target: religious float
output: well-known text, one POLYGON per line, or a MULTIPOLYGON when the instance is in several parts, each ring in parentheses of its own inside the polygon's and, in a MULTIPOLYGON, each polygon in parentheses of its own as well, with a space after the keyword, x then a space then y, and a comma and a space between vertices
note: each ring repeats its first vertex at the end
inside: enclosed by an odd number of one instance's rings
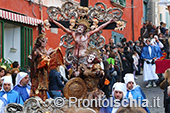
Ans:
POLYGON ((43 22, 46 29, 51 23, 51 27, 56 27, 60 28, 67 33, 60 38, 63 47, 66 48, 65 53, 65 61, 72 64, 71 70, 69 74, 70 76, 68 81, 65 85, 64 90, 64 100, 52 99, 47 99, 48 83, 48 75, 47 70, 55 65, 59 66, 64 64, 63 57, 60 48, 51 51, 48 55, 45 49, 46 44, 46 40, 45 35, 41 34, 37 39, 33 50, 32 59, 32 64, 31 77, 32 81, 31 92, 31 97, 25 102, 23 106, 15 103, 9 104, 5 107, 5 112, 8 113, 71 113, 96 113, 100 109, 92 107, 90 108, 77 107, 77 104, 74 104, 70 107, 68 107, 68 99, 71 97, 75 97, 78 99, 89 99, 87 100, 96 99, 100 99, 104 98, 104 92, 100 89, 108 82, 105 76, 105 71, 101 68, 100 64, 101 60, 100 56, 101 56, 100 50, 105 44, 105 38, 101 35, 102 29, 123 30, 127 21, 122 20, 123 11, 118 8, 107 8, 107 6, 101 2, 97 2, 93 7, 81 1, 80 5, 75 4, 71 2, 67 2, 63 4, 61 8, 52 6, 47 9, 47 14, 48 12, 50 24, 47 20, 43 22), (58 106, 59 103, 63 106, 58 106))

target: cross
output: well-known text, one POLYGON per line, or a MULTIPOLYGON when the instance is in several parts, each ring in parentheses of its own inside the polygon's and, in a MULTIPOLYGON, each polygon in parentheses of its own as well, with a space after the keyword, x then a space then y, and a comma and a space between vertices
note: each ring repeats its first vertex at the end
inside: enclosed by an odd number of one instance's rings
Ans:
MULTIPOLYGON (((104 28, 105 29, 107 29, 114 30, 114 29, 116 26, 116 22, 112 22, 114 23, 111 23, 104 28)), ((70 22, 68 21, 56 21, 58 22, 64 26, 64 27, 69 28, 70 24, 70 22)), ((88 7, 88 0, 81 0, 80 2, 80 6, 84 7, 88 7)), ((50 21, 51 27, 52 28, 60 28, 58 26, 51 22, 50 21)), ((103 24, 104 23, 106 22, 99 22, 98 25, 99 26, 103 24)), ((92 22, 91 21, 91 23, 92 23, 92 22)))

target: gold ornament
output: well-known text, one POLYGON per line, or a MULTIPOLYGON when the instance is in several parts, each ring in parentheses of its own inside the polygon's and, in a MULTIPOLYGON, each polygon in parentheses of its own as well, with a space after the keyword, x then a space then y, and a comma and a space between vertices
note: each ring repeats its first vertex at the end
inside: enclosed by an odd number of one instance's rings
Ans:
POLYGON ((90 28, 90 24, 88 20, 85 18, 84 19, 82 18, 80 19, 78 19, 78 21, 77 25, 78 25, 82 24, 86 26, 88 30, 90 28))
POLYGON ((39 89, 35 90, 35 94, 39 95, 37 94, 39 94, 39 90, 37 90, 39 89))

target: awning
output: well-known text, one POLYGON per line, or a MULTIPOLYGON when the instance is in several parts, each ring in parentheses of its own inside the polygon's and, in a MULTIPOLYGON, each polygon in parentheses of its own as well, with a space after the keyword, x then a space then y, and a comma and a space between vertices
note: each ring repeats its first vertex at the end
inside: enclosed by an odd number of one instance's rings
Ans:
POLYGON ((44 22, 42 20, 34 18, 28 16, 24 16, 19 14, 11 13, 13 12, 5 11, 0 9, 0 18, 1 18, 13 21, 17 22, 21 22, 22 23, 31 25, 36 26, 39 24, 42 24, 44 22))

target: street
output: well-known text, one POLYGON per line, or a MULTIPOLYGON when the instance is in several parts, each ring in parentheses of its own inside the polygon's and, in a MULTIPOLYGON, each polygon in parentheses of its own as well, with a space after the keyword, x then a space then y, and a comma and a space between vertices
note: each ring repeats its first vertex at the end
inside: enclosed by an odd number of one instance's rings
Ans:
POLYGON ((159 100, 160 98, 159 103, 155 103, 161 107, 149 107, 150 112, 153 113, 164 113, 163 100, 163 96, 164 98, 163 94, 163 90, 159 88, 159 86, 155 88, 151 87, 152 88, 148 88, 144 87, 147 85, 145 84, 147 83, 143 82, 143 76, 141 75, 136 76, 139 78, 136 80, 136 84, 139 85, 140 85, 140 86, 144 92, 146 96, 146 97, 149 101, 149 106, 154 106, 153 101, 154 100, 156 100, 156 98, 159 98, 159 100))

